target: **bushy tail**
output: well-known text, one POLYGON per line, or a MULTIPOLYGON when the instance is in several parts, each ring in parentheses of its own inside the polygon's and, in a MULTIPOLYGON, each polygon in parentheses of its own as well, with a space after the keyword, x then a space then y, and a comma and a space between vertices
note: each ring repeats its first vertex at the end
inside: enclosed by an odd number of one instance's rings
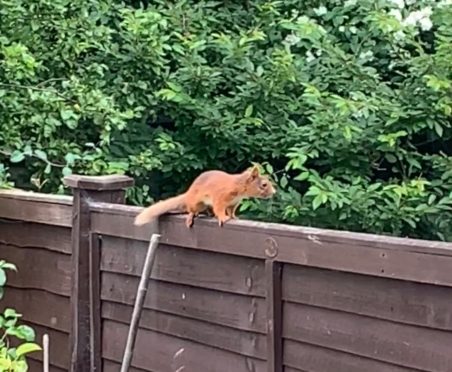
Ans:
POLYGON ((185 206, 185 193, 177 196, 169 198, 165 200, 160 201, 144 209, 141 213, 136 216, 134 223, 135 225, 140 226, 145 224, 149 222, 155 218, 170 211, 183 210, 185 206))

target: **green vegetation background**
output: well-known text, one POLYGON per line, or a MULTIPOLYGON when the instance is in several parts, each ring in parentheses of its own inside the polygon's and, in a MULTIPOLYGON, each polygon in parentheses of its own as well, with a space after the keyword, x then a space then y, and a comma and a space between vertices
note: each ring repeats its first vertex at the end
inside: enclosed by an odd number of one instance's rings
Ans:
POLYGON ((251 218, 297 224, 452 241, 452 73, 452 14, 450 1, 376 0, 312 1, 166 1, 124 2, 105 0, 0 0, 0 185, 63 194, 62 176, 72 173, 96 175, 122 173, 135 177, 136 185, 128 194, 129 203, 144 204, 183 190, 200 171, 217 168, 237 173, 257 161, 278 182, 279 196, 270 202, 247 201, 241 213, 251 218))

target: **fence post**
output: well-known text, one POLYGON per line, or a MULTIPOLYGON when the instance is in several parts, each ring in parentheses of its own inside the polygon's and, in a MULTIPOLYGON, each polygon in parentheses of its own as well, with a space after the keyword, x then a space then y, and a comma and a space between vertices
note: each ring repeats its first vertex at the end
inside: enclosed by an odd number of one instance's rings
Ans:
POLYGON ((283 353, 282 346, 283 346, 282 333, 282 263, 275 260, 278 254, 278 245, 274 238, 268 237, 265 242, 266 244, 265 252, 266 256, 265 265, 266 289, 267 327, 267 372, 283 372, 283 353))
POLYGON ((94 372, 100 368, 99 362, 100 356, 100 322, 99 275, 99 245, 97 241, 93 241, 90 232, 90 217, 89 202, 106 202, 122 204, 125 200, 125 189, 133 185, 133 179, 126 176, 86 176, 72 175, 64 178, 65 185, 73 189, 72 245, 72 279, 71 302, 71 332, 70 341, 71 363, 70 372, 94 372))

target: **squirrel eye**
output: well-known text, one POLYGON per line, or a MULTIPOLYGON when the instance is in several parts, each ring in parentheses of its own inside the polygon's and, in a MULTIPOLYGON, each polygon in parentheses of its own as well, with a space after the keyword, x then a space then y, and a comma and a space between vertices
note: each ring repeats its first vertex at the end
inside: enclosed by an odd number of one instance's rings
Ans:
POLYGON ((266 183, 268 182, 264 182, 260 185, 264 188, 266 188, 268 184, 266 183))

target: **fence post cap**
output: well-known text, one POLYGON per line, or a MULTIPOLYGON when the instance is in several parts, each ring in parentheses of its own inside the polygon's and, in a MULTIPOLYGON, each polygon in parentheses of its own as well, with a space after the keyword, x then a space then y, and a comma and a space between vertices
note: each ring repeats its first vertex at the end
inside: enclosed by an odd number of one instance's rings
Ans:
POLYGON ((121 190, 133 186, 134 182, 133 178, 127 176, 121 175, 90 176, 80 175, 71 175, 64 177, 63 182, 66 186, 76 189, 80 189, 100 191, 109 190, 121 190))

